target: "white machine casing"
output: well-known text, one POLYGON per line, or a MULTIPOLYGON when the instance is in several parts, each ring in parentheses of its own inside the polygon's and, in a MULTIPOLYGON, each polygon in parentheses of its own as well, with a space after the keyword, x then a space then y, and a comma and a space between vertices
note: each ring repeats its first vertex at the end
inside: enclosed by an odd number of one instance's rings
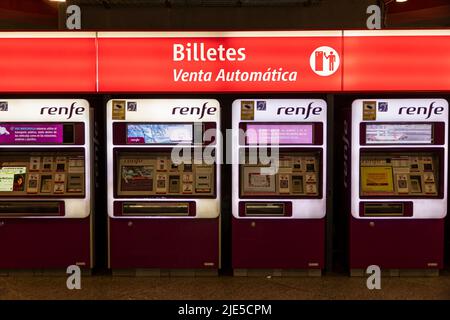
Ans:
POLYGON ((232 185, 236 187, 232 187, 232 214, 237 219, 320 219, 325 217, 326 213, 326 189, 327 163, 326 159, 327 149, 326 139, 327 117, 327 106, 326 101, 319 99, 275 99, 250 98, 235 100, 232 106, 232 127, 233 131, 232 144, 232 185), (263 202, 267 202, 267 199, 256 198, 254 199, 248 198, 242 199, 239 194, 239 189, 240 181, 239 176, 240 172, 239 165, 239 149, 248 147, 253 148, 256 146, 244 145, 240 143, 239 130, 241 122, 258 123, 257 122, 279 124, 285 122, 302 124, 317 122, 322 123, 322 133, 323 141, 321 145, 314 144, 300 145, 279 145, 280 149, 287 148, 301 148, 303 151, 309 149, 322 149, 322 163, 320 167, 321 181, 321 198, 305 198, 301 199, 289 198, 283 199, 282 196, 270 201, 284 201, 292 203, 292 215, 288 217, 265 216, 257 217, 249 217, 239 216, 239 201, 263 202), (254 115, 254 120, 241 120, 241 101, 254 101, 256 106, 256 101, 266 101, 266 106, 265 110, 258 110, 255 106, 254 115), (306 108, 310 105, 321 109, 320 114, 309 114, 306 120, 305 115, 297 114, 298 115, 276 114, 279 107, 301 107, 306 108))
MULTIPOLYGON (((355 100, 352 104, 352 112, 351 135, 352 139, 351 150, 351 213, 354 218, 360 219, 441 219, 445 217, 447 213, 447 186, 448 158, 448 102, 443 99, 372 99, 361 99, 355 100), (443 167, 444 171, 439 173, 443 179, 443 196, 440 200, 435 198, 429 199, 419 199, 403 197, 396 197, 394 201, 407 201, 413 203, 413 214, 409 217, 365 217, 359 216, 360 190, 360 149, 377 149, 384 148, 388 153, 390 148, 397 151, 402 148, 418 148, 423 149, 440 147, 444 149, 443 167), (418 122, 422 123, 431 122, 441 122, 445 123, 445 140, 443 145, 421 144, 368 144, 361 146, 360 141, 360 125, 362 122, 375 124, 378 122, 387 123, 418 122), (382 112, 376 112, 376 120, 363 121, 363 101, 374 101, 378 105, 379 102, 385 102, 388 106, 387 110, 382 112), (430 113, 422 114, 407 114, 405 108, 411 107, 425 109, 429 110, 430 106, 434 106, 434 108, 443 107, 443 112, 439 114, 430 113), (399 112, 403 107, 401 114, 399 112)), ((386 202, 386 199, 375 198, 371 198, 369 202, 386 202)))
MULTIPOLYGON (((221 184, 220 175, 220 167, 216 162, 215 167, 215 173, 216 177, 215 182, 215 198, 197 198, 187 196, 185 197, 170 198, 161 196, 147 197, 145 199, 125 198, 116 199, 114 196, 114 148, 119 148, 122 150, 129 148, 144 148, 148 149, 153 148, 174 148, 174 145, 166 145, 162 144, 154 145, 128 145, 114 146, 113 141, 113 124, 117 122, 162 123, 184 123, 188 122, 193 123, 212 122, 216 122, 216 130, 215 145, 209 147, 215 148, 216 159, 221 159, 221 153, 220 114, 220 105, 218 101, 213 99, 117 99, 108 100, 107 107, 107 183, 108 215, 112 218, 119 219, 128 217, 114 216, 114 210, 113 205, 116 200, 125 201, 131 201, 135 203, 152 201, 161 202, 167 201, 174 202, 182 202, 184 201, 195 202, 196 206, 196 212, 195 216, 176 217, 185 219, 206 218, 217 218, 220 214, 220 188, 221 184), (126 111, 126 120, 113 120, 112 111, 112 106, 113 102, 118 100, 135 102, 137 106, 136 111, 126 111), (196 107, 201 108, 206 102, 209 108, 215 107, 214 114, 205 113, 201 119, 199 115, 195 114, 183 114, 181 119, 179 115, 173 115, 172 112, 174 108, 196 107)), ((135 216, 132 218, 141 219, 172 219, 175 217, 165 216, 135 216)))
MULTIPOLYGON (((30 144, 25 145, 17 144, 4 146, 2 144, 1 148, 16 149, 22 149, 26 148, 39 149, 46 151, 54 149, 63 151, 68 148, 77 148, 84 149, 85 165, 85 194, 84 198, 71 199, 60 197, 54 198, 48 197, 44 199, 27 199, 23 198, 19 201, 64 201, 65 209, 65 216, 52 216, 52 218, 60 219, 75 218, 85 218, 90 216, 93 198, 91 181, 93 176, 92 169, 93 168, 92 157, 93 145, 90 139, 93 127, 92 124, 92 111, 87 100, 81 99, 4 99, 0 100, 8 103, 8 111, 0 111, 0 123, 5 122, 16 123, 49 123, 80 122, 84 123, 84 145, 68 145, 62 144, 48 145, 30 144), (67 114, 45 114, 45 112, 41 112, 41 108, 67 108, 68 111, 75 102, 75 107, 84 107, 82 114, 73 113, 69 119, 67 114)), ((18 218, 48 218, 45 216, 26 216, 22 217, 18 216, 18 218)), ((1 201, 15 200, 4 197, 1 201)))

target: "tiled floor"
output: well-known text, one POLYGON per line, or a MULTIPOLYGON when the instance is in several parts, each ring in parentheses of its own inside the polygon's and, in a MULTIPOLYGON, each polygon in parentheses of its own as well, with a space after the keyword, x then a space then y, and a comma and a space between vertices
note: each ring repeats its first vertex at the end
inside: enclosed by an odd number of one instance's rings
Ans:
POLYGON ((66 278, 61 276, 50 277, 24 276, 16 276, 0 277, 0 300, 11 299, 160 299, 274 299, 418 299, 450 299, 450 274, 446 273, 440 277, 422 278, 383 278, 381 290, 367 290, 365 278, 352 278, 339 274, 328 274, 320 278, 309 278, 305 277, 297 278, 237 278, 231 277, 203 278, 161 278, 139 277, 113 277, 108 275, 86 276, 82 278, 82 290, 67 290, 66 285, 66 278))

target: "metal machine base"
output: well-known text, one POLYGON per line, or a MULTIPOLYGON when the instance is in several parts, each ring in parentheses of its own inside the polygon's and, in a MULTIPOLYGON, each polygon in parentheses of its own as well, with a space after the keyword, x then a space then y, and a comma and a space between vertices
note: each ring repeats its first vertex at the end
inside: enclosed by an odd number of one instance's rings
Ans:
POLYGON ((218 277, 218 269, 113 269, 112 272, 113 276, 134 277, 218 277))
MULTIPOLYGON (((0 277, 57 277, 68 277, 68 274, 66 273, 66 269, 17 269, 19 270, 2 269, 0 272, 0 277)), ((83 268, 82 267, 81 272, 81 276, 92 276, 92 270, 83 268)))
POLYGON ((237 277, 322 277, 322 269, 234 269, 234 276, 237 277))

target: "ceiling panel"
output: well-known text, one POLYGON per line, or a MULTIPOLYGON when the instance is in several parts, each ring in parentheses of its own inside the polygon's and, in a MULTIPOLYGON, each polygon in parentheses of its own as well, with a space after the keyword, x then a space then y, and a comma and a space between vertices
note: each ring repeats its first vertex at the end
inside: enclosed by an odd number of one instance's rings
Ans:
POLYGON ((119 6, 228 6, 270 6, 303 5, 308 5, 320 2, 322 0, 70 0, 67 2, 71 4, 88 5, 119 6))

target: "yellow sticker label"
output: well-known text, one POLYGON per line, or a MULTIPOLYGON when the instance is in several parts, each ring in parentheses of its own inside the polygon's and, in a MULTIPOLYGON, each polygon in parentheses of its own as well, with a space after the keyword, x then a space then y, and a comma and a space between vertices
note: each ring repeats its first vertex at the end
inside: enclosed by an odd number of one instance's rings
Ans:
POLYGON ((391 193, 394 191, 393 180, 392 167, 361 167, 361 185, 363 193, 372 193, 374 192, 391 193))
POLYGON ((372 120, 376 120, 376 101, 364 101, 363 104, 363 120, 365 121, 372 120))
POLYGON ((113 100, 112 105, 112 119, 115 120, 125 120, 126 118, 126 107, 125 109, 126 102, 122 100, 113 100))
POLYGON ((255 105, 254 101, 241 101, 241 120, 254 120, 254 113, 255 105))

